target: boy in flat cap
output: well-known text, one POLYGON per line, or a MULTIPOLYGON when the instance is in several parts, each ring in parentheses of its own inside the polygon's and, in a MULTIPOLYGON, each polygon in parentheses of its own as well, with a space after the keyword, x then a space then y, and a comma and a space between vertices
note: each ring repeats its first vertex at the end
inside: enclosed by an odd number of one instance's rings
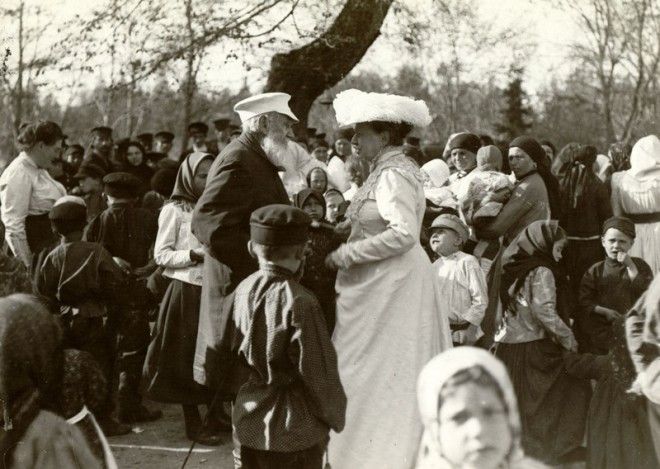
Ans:
POLYGON ((577 321, 580 333, 577 337, 584 336, 579 351, 606 355, 612 346, 612 322, 625 315, 647 288, 653 278, 653 274, 650 267, 643 259, 629 256, 628 252, 635 239, 635 225, 630 219, 622 217, 612 217, 604 222, 601 241, 606 254, 606 259, 595 264, 584 274, 580 287, 579 296, 580 314, 577 321))
POLYGON ((152 151, 154 136, 152 133, 141 133, 136 136, 137 141, 140 143, 147 152, 152 151))
MULTIPOLYGON (((49 214, 53 230, 61 239, 60 244, 47 255, 35 277, 35 289, 50 305, 52 311, 59 313, 64 332, 65 346, 90 353, 101 368, 108 383, 112 381, 112 367, 113 357, 104 326, 104 317, 108 315, 109 306, 125 304, 128 278, 120 267, 114 262, 110 253, 100 244, 82 240, 84 228, 87 222, 85 203, 80 197, 65 196, 55 203, 49 214)), ((97 416, 106 435, 127 434, 131 426, 122 425, 111 418, 112 406, 108 398, 104 410, 97 416)))
POLYGON ((330 429, 338 432, 344 429, 346 398, 338 373, 336 354, 327 331, 321 308, 315 297, 298 282, 304 264, 305 250, 311 218, 302 210, 289 206, 275 204, 255 210, 250 218, 250 239, 248 248, 259 264, 259 270, 241 282, 235 291, 231 316, 221 349, 237 356, 236 360, 245 370, 245 378, 236 396, 232 418, 235 433, 241 446, 240 451, 242 468, 260 468, 321 469, 330 429))
POLYGON ((103 193, 103 178, 106 174, 103 168, 90 161, 84 161, 81 165, 78 171, 74 176, 78 183, 78 189, 87 207, 87 221, 89 222, 106 209, 107 207, 103 193))
POLYGON ((435 280, 440 290, 443 299, 441 315, 449 318, 450 326, 454 345, 471 345, 483 334, 480 328, 485 314, 488 298, 486 279, 478 260, 474 256, 465 253, 460 250, 469 237, 468 227, 458 216, 451 214, 442 214, 431 223, 429 247, 439 256, 434 263, 435 280))
POLYGON ((136 206, 141 181, 135 176, 128 173, 110 173, 103 178, 104 189, 108 202, 108 208, 95 218, 89 225, 85 234, 86 240, 100 243, 116 258, 120 259, 131 275, 131 305, 120 309, 108 319, 109 334, 117 337, 117 361, 116 365, 119 370, 118 413, 120 421, 127 423, 155 420, 163 414, 159 411, 150 411, 141 403, 142 399, 138 391, 144 361, 150 338, 148 311, 153 305, 153 299, 146 288, 147 277, 156 269, 151 255, 157 232, 157 218, 152 212, 136 206))

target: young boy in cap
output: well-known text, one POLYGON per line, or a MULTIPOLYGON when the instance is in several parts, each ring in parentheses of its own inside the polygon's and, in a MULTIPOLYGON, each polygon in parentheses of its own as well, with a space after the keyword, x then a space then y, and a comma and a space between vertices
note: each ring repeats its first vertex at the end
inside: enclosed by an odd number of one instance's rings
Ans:
POLYGON ((235 290, 232 313, 233 323, 229 323, 231 350, 247 371, 246 379, 237 393, 232 418, 236 435, 241 446, 240 452, 243 467, 247 469, 258 468, 321 469, 330 429, 342 431, 345 420, 346 397, 338 375, 336 354, 327 331, 320 305, 314 296, 298 283, 304 264, 305 250, 311 218, 299 208, 276 204, 257 209, 251 214, 249 251, 259 261, 259 270, 242 281, 235 290))
POLYGON ((107 204, 103 195, 103 178, 106 174, 103 168, 92 162, 88 161, 84 161, 77 172, 74 177, 78 182, 78 188, 85 203, 87 208, 87 221, 90 221, 107 208, 107 204))
MULTIPOLYGON (((49 253, 39 268, 35 277, 35 291, 50 304, 52 310, 59 313, 64 332, 65 346, 90 353, 101 368, 107 381, 111 382, 111 375, 113 358, 109 353, 110 349, 104 326, 104 318, 107 314, 109 305, 120 305, 126 302, 125 295, 128 279, 120 267, 114 262, 110 253, 99 244, 81 240, 87 220, 85 202, 78 196, 65 196, 57 201, 49 213, 49 217, 53 230, 61 239, 61 243, 49 253)), ((104 408, 105 412, 98 416, 105 433, 111 435, 124 434, 130 432, 130 427, 121 425, 110 418, 112 407, 109 401, 104 408)))
POLYGON ((487 286, 484 274, 479 262, 474 256, 462 252, 461 248, 469 237, 469 232, 467 227, 458 216, 450 214, 442 214, 433 221, 430 231, 430 247, 439 257, 433 264, 436 273, 435 279, 441 293, 440 297, 444 299, 441 314, 448 317, 452 334, 452 339, 455 345, 473 344, 482 334, 480 326, 485 314, 487 303, 487 286))
POLYGON ((604 222, 601 241, 606 254, 606 259, 595 264, 584 274, 580 285, 579 298, 580 316, 578 322, 583 340, 579 351, 606 355, 612 346, 612 334, 611 323, 620 316, 626 314, 649 285, 653 277, 651 269, 643 259, 629 256, 628 251, 632 246, 636 235, 634 222, 624 217, 612 217, 604 222))
POLYGON ((148 312, 153 306, 153 300, 146 287, 147 277, 156 269, 151 255, 157 232, 157 219, 154 213, 136 206, 137 199, 141 182, 137 177, 127 173, 110 173, 103 178, 104 189, 108 202, 108 208, 95 218, 89 225, 85 234, 85 240, 100 243, 127 268, 131 276, 130 293, 131 305, 121 308, 109 317, 108 326, 110 335, 116 336, 118 353, 116 366, 119 370, 118 402, 119 420, 128 423, 155 420, 163 414, 159 411, 150 411, 141 403, 142 399, 138 391, 142 373, 142 367, 150 339, 148 312))

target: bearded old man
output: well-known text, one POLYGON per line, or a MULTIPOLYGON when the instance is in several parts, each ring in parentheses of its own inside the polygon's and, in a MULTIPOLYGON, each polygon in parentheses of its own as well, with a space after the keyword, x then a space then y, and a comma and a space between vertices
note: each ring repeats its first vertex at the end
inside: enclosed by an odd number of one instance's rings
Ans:
POLYGON ((217 360, 216 350, 221 329, 223 299, 245 278, 257 270, 257 262, 249 254, 247 248, 250 232, 249 218, 254 210, 269 204, 289 204, 288 196, 278 173, 280 169, 279 156, 287 146, 287 136, 292 124, 298 120, 288 105, 290 94, 274 92, 253 96, 237 103, 233 109, 240 115, 243 131, 238 138, 228 144, 215 160, 209 171, 206 187, 193 212, 191 227, 193 233, 207 249, 204 264, 199 326, 194 367, 194 377, 197 382, 217 389, 218 384, 214 371, 214 364, 217 360))

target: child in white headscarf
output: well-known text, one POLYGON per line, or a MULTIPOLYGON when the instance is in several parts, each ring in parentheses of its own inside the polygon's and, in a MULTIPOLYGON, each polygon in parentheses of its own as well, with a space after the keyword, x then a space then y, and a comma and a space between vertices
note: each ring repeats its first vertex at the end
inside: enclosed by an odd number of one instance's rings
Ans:
POLYGON ((445 351, 429 361, 420 373, 417 390, 419 408, 424 427, 424 432, 415 469, 495 469, 544 468, 542 464, 524 457, 521 444, 521 423, 513 387, 503 364, 486 350, 464 346, 445 351))

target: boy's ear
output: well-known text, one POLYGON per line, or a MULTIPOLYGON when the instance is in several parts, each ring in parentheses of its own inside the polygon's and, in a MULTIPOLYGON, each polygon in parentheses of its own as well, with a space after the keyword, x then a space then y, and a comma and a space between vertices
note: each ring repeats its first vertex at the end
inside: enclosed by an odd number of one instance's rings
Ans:
POLYGON ((251 240, 249 240, 247 244, 247 248, 250 255, 252 257, 256 259, 257 259, 257 256, 254 250, 253 245, 251 240))

